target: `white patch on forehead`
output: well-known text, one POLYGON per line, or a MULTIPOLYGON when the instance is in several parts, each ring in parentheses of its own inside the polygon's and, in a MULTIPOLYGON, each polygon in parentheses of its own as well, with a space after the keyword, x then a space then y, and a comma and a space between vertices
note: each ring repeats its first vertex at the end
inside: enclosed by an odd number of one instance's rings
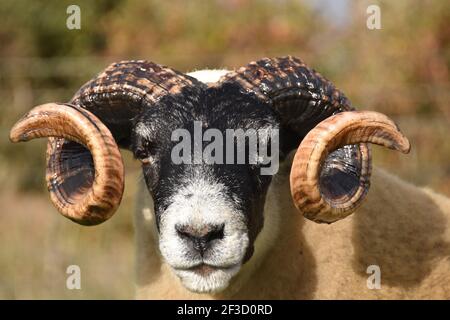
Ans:
POLYGON ((191 290, 199 292, 216 291, 226 287, 231 278, 237 273, 244 257, 249 243, 247 227, 244 214, 239 211, 237 203, 231 200, 227 195, 227 190, 224 185, 215 181, 207 171, 204 170, 196 173, 193 178, 179 182, 181 187, 174 196, 170 199, 168 208, 161 214, 160 229, 160 250, 164 258, 175 271, 185 286, 191 290), (194 229, 209 225, 224 225, 223 238, 214 240, 209 249, 205 251, 203 257, 198 254, 186 240, 181 237, 175 229, 176 225, 190 226, 194 229), (201 276, 187 269, 198 265, 204 263, 220 268, 208 276, 201 276))
POLYGON ((206 84, 210 84, 218 82, 219 79, 223 76, 229 72, 228 70, 214 69, 210 70, 200 70, 188 73, 188 75, 197 79, 197 80, 206 84))

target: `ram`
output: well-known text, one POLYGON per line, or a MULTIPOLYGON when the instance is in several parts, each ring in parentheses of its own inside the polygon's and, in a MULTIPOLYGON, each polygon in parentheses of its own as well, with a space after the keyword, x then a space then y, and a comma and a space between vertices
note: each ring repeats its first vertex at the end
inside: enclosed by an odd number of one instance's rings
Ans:
MULTIPOLYGON (((84 225, 96 225, 110 218, 119 205, 124 190, 124 168, 118 147, 129 149, 142 164, 145 185, 140 188, 135 219, 137 246, 137 298, 287 298, 450 298, 450 232, 448 226, 450 215, 450 200, 429 190, 415 187, 379 169, 371 170, 370 142, 406 153, 410 150, 410 143, 390 119, 380 113, 354 110, 348 99, 327 80, 295 57, 265 58, 234 71, 201 71, 187 75, 148 61, 127 61, 113 64, 83 86, 68 103, 52 103, 35 107, 12 128, 10 137, 13 142, 24 141, 39 137, 48 137, 46 178, 52 202, 65 217, 84 225), (279 156, 280 166, 276 175, 261 174, 267 164, 261 156, 238 163, 202 161, 184 162, 173 161, 173 150, 179 142, 173 135, 178 128, 194 136, 198 121, 202 128, 225 134, 228 129, 271 133, 258 138, 258 147, 266 145, 271 156, 279 156), (364 202, 371 183, 372 191, 364 202)), ((238 152, 250 153, 250 145, 236 151, 216 146, 215 152, 223 152, 233 160, 238 152)), ((204 139, 186 153, 207 147, 204 139)))

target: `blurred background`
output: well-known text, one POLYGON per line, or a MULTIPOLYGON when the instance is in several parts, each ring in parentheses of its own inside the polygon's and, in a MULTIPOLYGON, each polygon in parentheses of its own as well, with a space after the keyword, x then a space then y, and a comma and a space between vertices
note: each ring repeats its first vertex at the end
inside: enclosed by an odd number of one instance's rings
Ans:
POLYGON ((8 139, 9 131, 16 120, 33 106, 48 102, 69 100, 80 86, 112 62, 127 59, 147 59, 184 71, 206 68, 235 68, 265 56, 271 57, 291 54, 299 57, 337 85, 350 99, 357 108, 383 112, 394 118, 411 141, 413 150, 406 156, 374 147, 375 164, 385 168, 414 183, 431 187, 450 196, 450 81, 449 76, 450 54, 450 2, 437 0, 363 1, 340 0, 302 1, 297 0, 123 1, 73 1, 1 0, 0 8, 0 299, 24 299, 133 298, 134 255, 132 215, 134 192, 141 171, 128 152, 123 152, 127 171, 125 196, 118 213, 108 222, 96 227, 81 227, 60 216, 51 204, 44 185, 45 141, 33 141, 26 144, 12 145, 8 139), (67 290, 66 285, 66 268, 73 263, 81 268, 81 290, 67 290), (66 26, 67 6, 77 4, 81 10, 81 30, 69 30, 66 26), (368 5, 377 4, 381 10, 381 29, 369 30, 366 25, 368 5))

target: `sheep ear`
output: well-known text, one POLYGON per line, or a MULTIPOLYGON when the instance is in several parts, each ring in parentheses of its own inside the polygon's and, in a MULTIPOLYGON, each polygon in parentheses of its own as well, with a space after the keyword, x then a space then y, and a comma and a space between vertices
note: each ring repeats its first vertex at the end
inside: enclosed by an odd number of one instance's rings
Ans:
POLYGON ((369 190, 371 169, 370 164, 370 151, 366 143, 375 143, 407 154, 411 148, 408 140, 399 130, 395 123, 383 114, 368 111, 360 112, 355 111, 339 113, 323 121, 310 132, 301 143, 294 158, 290 178, 292 197, 297 208, 303 213, 305 217, 313 221, 331 223, 344 218, 355 211, 361 204, 369 190), (349 146, 359 144, 361 158, 359 162, 354 160, 358 158, 349 146))

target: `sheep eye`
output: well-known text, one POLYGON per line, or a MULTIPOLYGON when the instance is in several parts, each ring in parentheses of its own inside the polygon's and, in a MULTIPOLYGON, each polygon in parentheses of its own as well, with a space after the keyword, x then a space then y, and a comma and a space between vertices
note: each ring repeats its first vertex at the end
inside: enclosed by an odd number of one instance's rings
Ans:
POLYGON ((149 154, 148 150, 147 150, 144 148, 139 148, 135 150, 135 157, 140 160, 147 158, 148 158, 149 154))
POLYGON ((136 159, 140 160, 142 163, 146 164, 150 162, 150 157, 155 155, 156 151, 156 147, 152 143, 148 141, 144 141, 139 147, 137 147, 134 153, 136 159))

